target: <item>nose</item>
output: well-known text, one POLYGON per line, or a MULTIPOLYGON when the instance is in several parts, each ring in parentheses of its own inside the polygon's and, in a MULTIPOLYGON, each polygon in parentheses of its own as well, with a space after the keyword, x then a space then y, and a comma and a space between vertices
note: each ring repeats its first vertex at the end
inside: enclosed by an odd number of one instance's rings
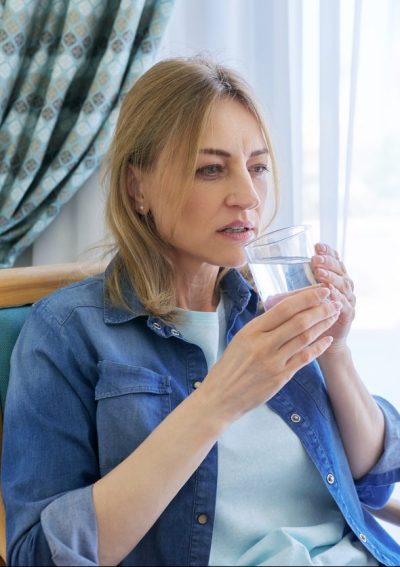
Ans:
POLYGON ((250 209, 254 209, 260 206, 261 202, 260 196, 256 188, 253 179, 246 167, 244 170, 239 172, 229 180, 228 194, 226 198, 226 204, 230 207, 237 207, 244 210, 250 209))

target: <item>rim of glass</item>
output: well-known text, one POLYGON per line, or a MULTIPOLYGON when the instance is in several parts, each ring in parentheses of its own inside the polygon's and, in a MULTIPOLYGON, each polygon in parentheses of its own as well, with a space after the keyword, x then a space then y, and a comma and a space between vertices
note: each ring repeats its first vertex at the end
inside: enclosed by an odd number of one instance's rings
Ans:
POLYGON ((279 228, 267 233, 258 236, 246 244, 245 248, 252 246, 252 247, 263 246, 268 246, 281 242, 288 240, 297 236, 302 232, 306 232, 312 228, 312 226, 308 224, 301 224, 297 225, 292 225, 285 227, 279 228), (297 229, 295 233, 282 238, 275 239, 265 243, 256 243, 266 237, 270 237, 289 229, 297 229))

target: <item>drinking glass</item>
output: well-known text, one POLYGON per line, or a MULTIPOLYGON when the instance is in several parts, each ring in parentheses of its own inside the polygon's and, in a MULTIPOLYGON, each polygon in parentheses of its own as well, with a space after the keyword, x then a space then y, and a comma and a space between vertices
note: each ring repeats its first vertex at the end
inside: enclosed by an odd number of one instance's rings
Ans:
POLYGON ((250 270, 262 301, 265 305, 269 296, 285 293, 317 283, 311 268, 311 257, 314 253, 311 235, 311 225, 298 225, 279 229, 262 235, 251 241, 244 248, 250 270))

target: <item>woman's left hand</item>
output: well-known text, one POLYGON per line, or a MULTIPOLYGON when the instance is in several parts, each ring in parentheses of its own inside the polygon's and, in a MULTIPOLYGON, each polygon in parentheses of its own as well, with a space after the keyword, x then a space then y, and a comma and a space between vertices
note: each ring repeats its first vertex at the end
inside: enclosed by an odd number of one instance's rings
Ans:
POLYGON ((332 354, 340 350, 346 346, 346 340, 349 333, 352 322, 355 316, 355 310, 356 298, 354 292, 354 285, 352 280, 348 274, 345 265, 340 259, 338 253, 326 244, 318 243, 315 246, 316 255, 311 258, 311 265, 317 281, 326 285, 330 288, 331 292, 330 300, 335 301, 339 301, 343 304, 339 317, 332 327, 327 330, 325 334, 332 336, 334 340, 329 348, 326 352, 332 354))

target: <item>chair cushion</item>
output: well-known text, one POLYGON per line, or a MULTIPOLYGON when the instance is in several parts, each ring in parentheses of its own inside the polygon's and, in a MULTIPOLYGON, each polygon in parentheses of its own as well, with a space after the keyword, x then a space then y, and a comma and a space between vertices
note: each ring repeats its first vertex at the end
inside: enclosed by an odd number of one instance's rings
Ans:
POLYGON ((0 399, 2 412, 4 411, 4 407, 9 378, 11 353, 24 322, 31 308, 29 305, 14 307, 0 309, 0 399))

